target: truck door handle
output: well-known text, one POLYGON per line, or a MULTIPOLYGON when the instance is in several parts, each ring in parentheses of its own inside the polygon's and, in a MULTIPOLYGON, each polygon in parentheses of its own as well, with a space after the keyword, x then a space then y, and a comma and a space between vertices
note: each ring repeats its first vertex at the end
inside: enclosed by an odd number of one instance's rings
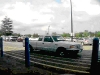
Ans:
POLYGON ((44 44, 43 42, 42 44, 44 44))

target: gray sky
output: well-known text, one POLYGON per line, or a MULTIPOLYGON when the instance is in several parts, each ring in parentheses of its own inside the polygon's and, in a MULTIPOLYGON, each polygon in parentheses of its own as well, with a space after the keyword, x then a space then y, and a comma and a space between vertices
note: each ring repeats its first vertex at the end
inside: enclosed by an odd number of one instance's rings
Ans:
MULTIPOLYGON (((36 33, 41 34, 46 34, 44 33, 48 32, 48 26, 49 28, 49 32, 52 33, 52 32, 61 33, 65 32, 67 33, 71 33, 71 13, 70 4, 70 0, 0 0, 0 26, 1 24, 1 19, 2 21, 5 17, 6 16, 12 19, 13 21, 13 31, 17 33, 26 34, 32 34, 36 33), (50 28, 49 26, 50 24, 50 28)), ((71 0, 72 2, 72 6, 73 24, 73 29, 74 33, 79 32, 86 30, 94 32, 95 31, 100 31, 100 0, 71 0)))

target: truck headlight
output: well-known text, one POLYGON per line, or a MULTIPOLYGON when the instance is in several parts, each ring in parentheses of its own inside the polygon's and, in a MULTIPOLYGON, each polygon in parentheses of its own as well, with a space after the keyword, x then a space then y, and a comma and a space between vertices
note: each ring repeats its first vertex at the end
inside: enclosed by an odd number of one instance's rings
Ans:
POLYGON ((75 45, 71 45, 70 48, 76 48, 76 46, 75 45))

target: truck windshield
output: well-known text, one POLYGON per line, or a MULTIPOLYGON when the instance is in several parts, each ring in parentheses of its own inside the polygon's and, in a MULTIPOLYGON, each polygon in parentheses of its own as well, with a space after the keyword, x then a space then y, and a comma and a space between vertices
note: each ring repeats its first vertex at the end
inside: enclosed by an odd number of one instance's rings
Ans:
POLYGON ((58 42, 59 41, 65 41, 65 39, 61 36, 52 36, 54 40, 54 41, 58 42))

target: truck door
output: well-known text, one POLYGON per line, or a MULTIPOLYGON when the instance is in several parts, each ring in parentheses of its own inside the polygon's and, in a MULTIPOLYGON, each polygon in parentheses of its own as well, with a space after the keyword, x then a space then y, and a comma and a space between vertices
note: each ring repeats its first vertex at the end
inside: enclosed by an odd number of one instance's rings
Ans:
POLYGON ((45 36, 44 39, 43 45, 43 49, 47 51, 55 51, 55 47, 54 49, 55 46, 52 38, 50 37, 52 36, 45 36))
POLYGON ((39 38, 36 44, 36 49, 39 50, 43 50, 43 36, 39 37, 39 38))

